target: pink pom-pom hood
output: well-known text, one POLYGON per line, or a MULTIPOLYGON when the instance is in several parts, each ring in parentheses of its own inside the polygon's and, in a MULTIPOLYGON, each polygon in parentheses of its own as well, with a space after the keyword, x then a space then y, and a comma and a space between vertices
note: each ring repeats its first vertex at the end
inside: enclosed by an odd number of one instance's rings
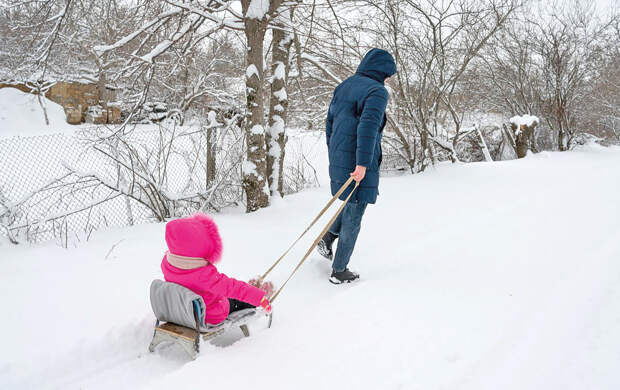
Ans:
POLYGON ((165 238, 169 251, 174 254, 182 256, 202 258, 213 264, 217 263, 221 259, 223 247, 222 242, 217 226, 210 216, 201 213, 197 213, 189 217, 169 221, 166 225, 165 234, 165 238))

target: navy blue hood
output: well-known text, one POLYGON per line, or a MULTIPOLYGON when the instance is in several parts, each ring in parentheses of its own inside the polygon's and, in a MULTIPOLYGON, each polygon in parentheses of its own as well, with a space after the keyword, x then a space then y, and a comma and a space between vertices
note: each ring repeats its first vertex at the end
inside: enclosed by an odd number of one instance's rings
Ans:
POLYGON ((384 82, 385 78, 392 76, 396 73, 396 65, 393 56, 388 52, 382 49, 373 48, 365 55, 357 69, 356 73, 373 79, 382 83, 384 82))

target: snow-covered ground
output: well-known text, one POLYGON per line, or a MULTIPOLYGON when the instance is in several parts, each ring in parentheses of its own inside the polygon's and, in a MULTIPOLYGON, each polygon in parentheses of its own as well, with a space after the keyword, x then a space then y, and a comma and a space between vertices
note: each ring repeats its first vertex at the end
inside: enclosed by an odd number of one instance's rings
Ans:
MULTIPOLYGON (((252 337, 242 338, 240 330, 203 348, 202 355, 192 362, 175 346, 164 347, 150 355, 147 350, 155 322, 147 299, 150 280, 161 277, 159 264, 165 248, 163 223, 97 232, 90 241, 67 251, 51 244, 34 246, 1 244, 0 303, 4 317, 0 327, 0 389, 137 389, 241 389, 258 388, 281 389, 620 389, 620 169, 620 148, 593 148, 565 153, 542 153, 517 161, 455 165, 446 164, 422 174, 382 178, 380 201, 367 211, 351 266, 363 276, 359 283, 338 287, 327 282, 330 264, 314 254, 274 303, 274 324, 270 330, 262 319, 251 327, 252 337)), ((220 270, 244 280, 263 272, 298 235, 329 197, 324 175, 320 177, 323 185, 276 202, 272 207, 247 216, 236 209, 215 216, 224 240, 224 256, 220 270)), ((280 284, 311 242, 309 236, 272 277, 280 284)))
POLYGON ((44 112, 39 103, 36 95, 26 93, 14 88, 0 88, 0 139, 16 136, 21 136, 23 137, 55 133, 61 133, 72 134, 77 127, 66 123, 66 116, 63 107, 45 98, 41 101, 45 104, 50 125, 46 126, 44 112))

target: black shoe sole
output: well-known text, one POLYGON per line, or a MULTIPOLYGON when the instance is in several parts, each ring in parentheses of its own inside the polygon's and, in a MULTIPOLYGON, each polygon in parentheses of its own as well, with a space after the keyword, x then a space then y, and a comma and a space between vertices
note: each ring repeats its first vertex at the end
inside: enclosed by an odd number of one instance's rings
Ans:
POLYGON ((337 285, 342 284, 351 283, 359 280, 359 277, 355 278, 356 279, 344 280, 340 280, 334 277, 330 277, 329 279, 330 283, 337 285))

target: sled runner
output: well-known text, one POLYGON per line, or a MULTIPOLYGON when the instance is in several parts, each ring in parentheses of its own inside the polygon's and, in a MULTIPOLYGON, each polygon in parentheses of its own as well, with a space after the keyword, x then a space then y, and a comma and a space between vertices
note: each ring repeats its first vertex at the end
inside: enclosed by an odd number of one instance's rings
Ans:
MULTIPOLYGON (((148 351, 153 352, 158 345, 165 341, 170 341, 180 346, 194 360, 200 352, 200 336, 206 341, 223 334, 233 327, 239 326, 245 337, 249 337, 248 322, 257 314, 257 310, 252 308, 237 311, 230 314, 226 320, 217 325, 204 325, 205 305, 201 296, 178 284, 158 280, 154 280, 151 285, 150 292, 150 299, 152 308, 157 320, 155 326, 153 338, 148 351)), ((268 327, 271 326, 272 318, 270 313, 268 327)))

